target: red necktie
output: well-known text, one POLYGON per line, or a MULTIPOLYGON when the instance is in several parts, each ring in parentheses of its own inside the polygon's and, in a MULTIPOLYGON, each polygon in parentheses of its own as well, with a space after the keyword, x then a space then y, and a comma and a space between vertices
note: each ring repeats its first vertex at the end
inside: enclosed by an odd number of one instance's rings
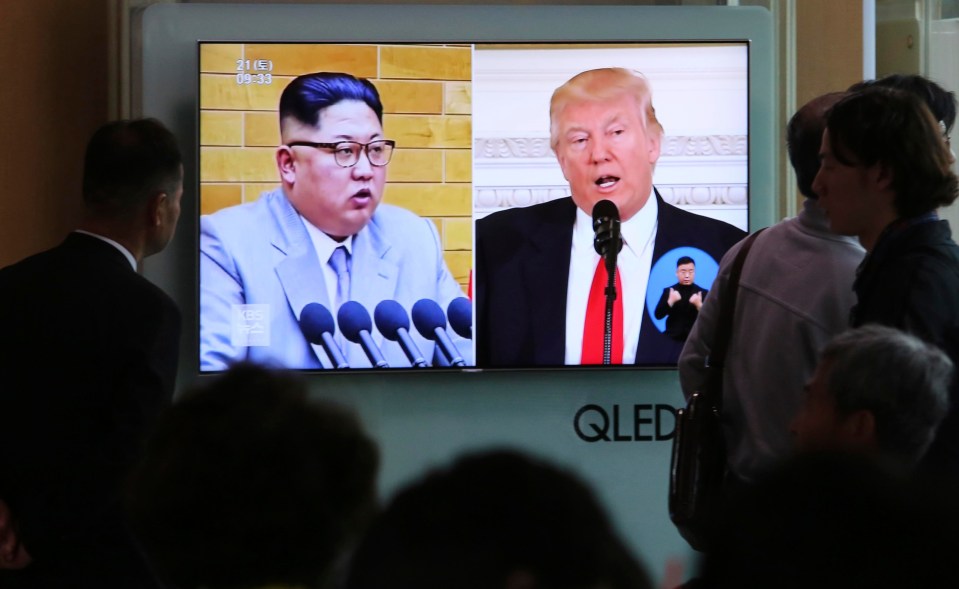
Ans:
MULTIPOLYGON (((608 281, 608 276, 603 258, 600 258, 593 279, 589 295, 585 319, 581 364, 603 364, 603 352, 606 300, 605 291, 608 281)), ((622 289, 620 273, 616 271, 615 282, 617 297, 614 302, 611 359, 611 364, 622 364, 623 352, 623 320, 622 289)))

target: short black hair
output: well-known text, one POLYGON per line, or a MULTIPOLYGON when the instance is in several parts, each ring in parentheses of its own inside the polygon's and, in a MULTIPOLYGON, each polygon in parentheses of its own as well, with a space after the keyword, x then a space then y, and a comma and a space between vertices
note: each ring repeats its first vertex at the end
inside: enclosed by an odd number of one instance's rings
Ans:
POLYGON ((378 450, 351 412, 335 404, 308 399, 304 383, 293 374, 238 364, 215 380, 189 392, 162 417, 128 483, 127 504, 133 526, 165 579, 184 589, 201 586, 217 589, 241 588, 279 584, 319 587, 374 514, 378 450))
POLYGON ((107 214, 129 211, 141 205, 152 195, 159 192, 174 194, 182 181, 182 156, 175 136, 156 118, 113 121, 102 126, 94 133, 87 145, 85 154, 82 190, 84 201, 87 205, 107 214))
POLYGON ((316 72, 299 76, 289 83, 281 95, 279 106, 279 116, 281 127, 285 119, 290 118, 315 128, 319 122, 320 113, 326 108, 345 100, 354 100, 363 102, 372 109, 381 123, 384 109, 377 89, 369 80, 338 72, 316 72))
POLYGON ((801 107, 788 121, 786 132, 787 152, 796 176, 798 190, 804 196, 811 199, 819 198, 811 187, 820 168, 819 152, 826 121, 825 115, 829 108, 846 94, 837 92, 827 94, 814 98, 801 107))
POLYGON ((694 259, 689 256, 681 256, 677 261, 677 265, 676 263, 677 268, 682 265, 685 264, 693 264, 695 267, 695 263, 694 259))

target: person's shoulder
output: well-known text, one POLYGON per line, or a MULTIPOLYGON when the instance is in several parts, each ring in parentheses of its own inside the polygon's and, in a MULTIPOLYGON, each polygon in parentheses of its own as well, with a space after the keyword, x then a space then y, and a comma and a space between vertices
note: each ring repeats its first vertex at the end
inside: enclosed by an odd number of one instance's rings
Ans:
POLYGON ((377 208, 365 229, 374 233, 378 239, 384 239, 395 246, 406 248, 414 248, 422 246, 423 241, 433 241, 438 234, 436 228, 430 220, 400 206, 381 203, 377 208))
POLYGON ((200 217, 201 225, 215 225, 219 227, 256 223, 265 216, 270 215, 272 210, 279 206, 292 208, 281 189, 277 188, 260 195, 256 200, 226 207, 200 217))
POLYGON ((395 226, 404 227, 417 225, 428 221, 425 218, 403 207, 384 203, 380 203, 377 207, 371 219, 371 222, 382 226, 387 229, 395 226))
POLYGON ((515 207, 491 213, 477 222, 477 231, 491 230, 500 231, 509 228, 526 228, 535 224, 571 224, 575 219, 576 206, 570 197, 564 197, 533 205, 520 207, 515 207))
POLYGON ((959 264, 959 246, 953 239, 949 223, 945 220, 941 220, 933 224, 928 241, 930 249, 935 251, 940 259, 946 264, 959 264))
POLYGON ((933 282, 943 283, 948 282, 954 285, 959 285, 959 246, 952 244, 938 244, 912 248, 903 252, 899 255, 891 256, 887 263, 901 273, 909 272, 916 276, 925 275, 931 277, 933 282))
POLYGON ((31 254, 26 257, 11 263, 1 268, 0 269, 0 279, 7 279, 11 277, 19 275, 25 272, 30 272, 31 268, 44 263, 51 255, 52 249, 31 254))
POLYGON ((71 284, 71 288, 82 289, 88 287, 95 288, 100 275, 123 272, 135 274, 129 263, 115 247, 97 238, 71 231, 62 242, 51 248, 33 254, 0 270, 0 284, 9 284, 16 283, 25 288, 32 288, 36 285, 61 283, 71 284), (76 282, 76 276, 88 274, 92 280, 76 282))
POLYGON ((391 248, 397 255, 406 255, 404 252, 421 256, 428 252, 442 251, 442 244, 438 229, 431 220, 405 208, 399 206, 381 203, 368 223, 355 238, 370 239, 377 249, 391 248))
POLYGON ((33 254, 25 258, 10 264, 0 269, 0 297, 6 298, 12 296, 14 292, 25 290, 33 282, 39 277, 46 274, 45 269, 48 265, 46 261, 51 255, 46 251, 33 254))
POLYGON ((884 264, 930 271, 940 271, 945 270, 953 272, 959 271, 959 247, 950 236, 948 222, 940 221, 933 224, 922 224, 909 228, 899 237, 891 242, 883 254, 884 264))
POLYGON ((695 231, 706 231, 716 234, 733 237, 740 239, 745 236, 746 232, 730 223, 688 211, 664 201, 659 201, 661 222, 674 223, 695 231))

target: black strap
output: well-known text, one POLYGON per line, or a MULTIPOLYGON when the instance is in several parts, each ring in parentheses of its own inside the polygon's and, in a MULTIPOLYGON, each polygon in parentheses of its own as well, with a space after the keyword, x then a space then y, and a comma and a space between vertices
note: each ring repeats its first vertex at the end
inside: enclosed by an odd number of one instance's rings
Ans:
POLYGON ((712 348, 706 359, 706 365, 709 372, 706 390, 707 394, 712 397, 717 407, 721 406, 722 396, 722 375, 725 358, 732 332, 733 321, 740 278, 746 257, 756 238, 765 228, 753 233, 744 239, 731 268, 723 299, 720 303, 718 326, 712 348))

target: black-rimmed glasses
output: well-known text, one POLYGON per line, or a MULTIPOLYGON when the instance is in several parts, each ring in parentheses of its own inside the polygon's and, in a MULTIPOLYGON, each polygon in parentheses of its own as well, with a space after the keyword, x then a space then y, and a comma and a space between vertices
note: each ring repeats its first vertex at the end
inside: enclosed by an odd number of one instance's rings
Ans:
POLYGON ((319 149, 328 149, 333 152, 336 163, 342 167, 353 167, 359 160, 360 151, 364 151, 371 165, 380 167, 385 166, 390 162, 395 144, 394 140, 377 140, 364 144, 352 141, 342 141, 331 143, 296 141, 288 143, 288 147, 301 146, 311 147, 319 149))

